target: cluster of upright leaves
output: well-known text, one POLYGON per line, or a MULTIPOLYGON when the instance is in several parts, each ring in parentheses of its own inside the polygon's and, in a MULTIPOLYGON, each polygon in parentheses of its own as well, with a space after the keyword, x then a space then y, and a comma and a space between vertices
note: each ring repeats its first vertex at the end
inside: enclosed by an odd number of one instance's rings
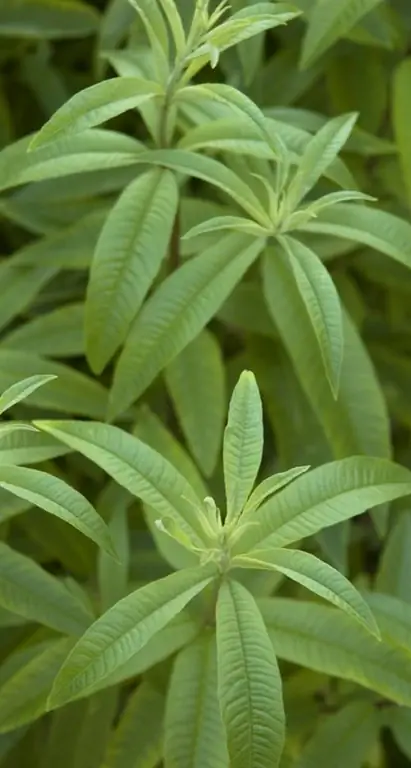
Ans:
POLYGON ((181 0, 0 0, 0 234, 3 257, 0 266, 0 389, 14 419, 0 424, 1 575, 0 582, 0 765, 75 768, 153 768, 162 760, 168 768, 274 764, 280 754, 285 711, 288 730, 280 767, 326 765, 395 765, 392 740, 411 761, 409 558, 411 531, 408 503, 386 504, 409 491, 409 473, 388 461, 393 456, 410 467, 409 335, 410 249, 409 55, 411 13, 405 0, 296 0, 290 4, 232 1, 230 6, 181 0), (256 372, 266 405, 266 441, 257 488, 253 488, 261 458, 261 424, 258 392, 250 375, 242 376, 230 407, 229 424, 223 440, 227 393, 244 367, 256 372), (99 630, 112 633, 110 611, 130 599, 132 624, 121 624, 112 655, 99 630), (77 637, 89 654, 88 631, 99 656, 76 678, 72 667, 77 637), (95 420, 120 418, 123 431, 99 422, 55 422, 58 414, 95 420), (257 747, 250 736, 254 720, 243 715, 247 705, 262 726, 257 747), (236 668, 250 670, 250 690, 232 677, 236 668), (352 529, 349 518, 371 508, 372 526, 364 515, 352 529), (305 587, 335 606, 308 600, 305 587), (390 729, 390 741, 382 749, 378 732, 390 729), (283 694, 274 655, 283 661, 283 694), (360 594, 343 577, 354 573, 360 594), (33 726, 49 706, 57 709, 33 726), (133 679, 139 682, 123 706, 133 679), (224 476, 219 457, 224 442, 224 476))

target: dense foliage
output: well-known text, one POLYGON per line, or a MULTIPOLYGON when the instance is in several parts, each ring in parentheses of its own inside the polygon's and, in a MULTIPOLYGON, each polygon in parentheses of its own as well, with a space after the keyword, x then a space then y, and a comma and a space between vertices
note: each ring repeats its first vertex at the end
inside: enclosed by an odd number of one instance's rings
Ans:
POLYGON ((185 0, 0 0, 0 501, 0 767, 5 768, 395 768, 411 765, 411 315, 411 5, 409 0, 296 0, 292 3, 185 0))

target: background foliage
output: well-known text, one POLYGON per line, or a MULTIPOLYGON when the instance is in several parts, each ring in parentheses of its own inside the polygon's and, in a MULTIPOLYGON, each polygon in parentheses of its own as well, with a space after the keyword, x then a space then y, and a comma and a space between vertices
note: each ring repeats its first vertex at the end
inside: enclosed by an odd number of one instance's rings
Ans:
MULTIPOLYGON (((114 75, 155 78, 145 28, 129 0, 0 0, 0 391, 31 375, 58 376, 11 407, 12 418, 24 422, 59 418, 105 420, 107 415, 168 458, 204 497, 209 492, 221 506, 224 492, 220 456, 229 397, 242 369, 254 370, 263 398, 265 445, 260 479, 277 471, 365 454, 411 466, 411 271, 411 6, 408 0, 295 0, 289 22, 222 51, 213 44, 194 83, 213 84, 200 105, 188 97, 176 127, 181 149, 219 160, 241 180, 235 187, 198 160, 160 154, 148 171, 137 155, 156 142, 162 153, 173 140, 173 113, 165 126, 150 105, 105 114, 109 131, 97 128, 47 144, 59 126, 42 130, 44 145, 27 153, 31 137, 76 93, 114 75), (218 85, 224 83, 248 95, 270 120, 271 142, 279 137, 299 168, 308 141, 334 116, 334 155, 312 181, 315 199, 344 187, 377 198, 377 203, 342 203, 301 224, 298 239, 317 253, 332 279, 343 306, 342 348, 335 345, 335 305, 318 303, 326 318, 316 326, 322 357, 283 256, 257 266, 256 225, 227 233, 201 226, 217 216, 251 218, 256 198, 266 206, 267 157, 255 111, 240 133, 218 85), (180 282, 173 310, 160 290, 205 252, 204 266, 180 282), (132 254, 137 250, 145 260, 136 274, 132 254)), ((216 675, 212 644, 206 631, 196 640, 195 612, 183 611, 108 688, 46 714, 50 688, 77 635, 96 617, 129 592, 170 573, 174 562, 150 512, 99 468, 48 432, 12 431, 2 434, 0 444, 0 594, 0 765, 6 768, 155 768, 168 753, 168 768, 186 767, 173 761, 179 724, 166 709, 166 690, 186 713, 213 699, 206 683, 216 675), (108 524, 122 564, 57 516, 11 492, 10 473, 2 478, 2 465, 33 465, 83 493, 108 524), (31 569, 36 563, 49 578, 51 606, 42 604, 31 569), (10 596, 20 575, 24 583, 13 611, 10 596), (182 703, 178 680, 187 680, 187 696, 182 703), (187 644, 174 667, 172 655, 187 644)), ((246 583, 257 599, 280 661, 287 726, 283 768, 329 765, 401 768, 411 763, 411 511, 407 498, 327 528, 306 539, 304 547, 350 578, 366 597, 381 627, 382 644, 369 638, 354 621, 277 574, 255 572, 246 583)), ((225 768, 226 755, 202 756, 201 748, 186 766, 225 768)), ((187 24, 193 11, 192 0, 179 0, 178 8, 187 24)), ((306 268, 305 256, 284 240, 285 252, 306 268)), ((231 0, 232 11, 252 10, 252 0, 231 0)), ((314 286, 324 285, 324 272, 307 272, 314 286)), ((111 548, 99 527, 93 540, 111 548)), ((211 734, 220 726, 207 721, 211 734)))

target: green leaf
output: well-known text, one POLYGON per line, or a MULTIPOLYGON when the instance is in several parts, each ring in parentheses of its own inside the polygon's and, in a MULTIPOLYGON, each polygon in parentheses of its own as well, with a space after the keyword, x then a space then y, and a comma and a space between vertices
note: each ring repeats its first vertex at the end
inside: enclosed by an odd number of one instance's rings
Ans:
POLYGON ((311 138, 304 151, 294 176, 287 190, 285 201, 285 205, 289 213, 293 212, 298 206, 302 200, 314 186, 330 165, 336 158, 340 150, 348 139, 357 118, 356 114, 338 116, 330 120, 311 138))
POLYGON ((336 206, 322 211, 317 219, 299 227, 302 231, 337 236, 363 244, 383 253, 411 269, 411 224, 407 221, 385 211, 347 203, 336 206))
POLYGON ((107 172, 108 169, 126 166, 132 166, 139 162, 142 146, 139 142, 132 138, 112 131, 95 129, 87 131, 79 135, 70 136, 32 152, 27 151, 33 136, 24 137, 0 152, 0 189, 5 189, 29 182, 62 177, 103 169, 107 172))
POLYGON ((342 574, 310 553, 299 550, 269 548, 265 550, 253 550, 247 555, 233 558, 233 567, 264 569, 268 570, 273 569, 292 579, 321 597, 336 605, 358 621, 373 635, 380 637, 379 629, 369 607, 359 593, 342 574))
POLYGON ((35 349, 36 353, 48 357, 61 357, 80 356, 84 355, 84 303, 76 303, 59 307, 47 313, 42 314, 8 333, 2 340, 2 346, 8 349, 30 351, 35 349))
POLYGON ((223 582, 219 592, 217 604, 217 636, 218 694, 223 719, 227 733, 228 749, 232 768, 278 766, 283 748, 285 723, 280 675, 275 655, 259 610, 251 594, 238 581, 223 582))
POLYGON ((110 417, 114 418, 137 399, 143 393, 156 377, 198 334, 210 320, 263 248, 264 241, 251 239, 239 234, 231 234, 187 262, 166 279, 145 304, 134 324, 116 368, 111 396, 110 417))
POLYGON ((291 359, 301 385, 325 434, 333 453, 337 458, 362 453, 390 457, 389 425, 386 406, 380 386, 367 352, 357 331, 347 313, 343 313, 344 352, 341 371, 338 399, 335 400, 329 384, 323 373, 324 365, 315 335, 300 297, 293 274, 284 254, 280 251, 273 253, 269 251, 263 264, 264 288, 267 304, 291 359), (357 376, 351 375, 354 369, 357 376))
POLYGON ((393 596, 379 593, 362 590, 362 595, 369 605, 377 621, 383 640, 393 646, 397 646, 408 652, 410 651, 411 612, 411 608, 410 604, 393 596))
POLYGON ((63 520, 84 534, 112 556, 117 557, 107 526, 89 502, 76 490, 57 477, 37 470, 14 466, 0 465, 0 487, 41 508, 63 520))
POLYGON ((187 240, 203 234, 226 230, 232 230, 259 237, 269 234, 268 228, 264 228, 247 218, 235 216, 219 216, 204 222, 194 227, 184 235, 183 240, 187 240))
POLYGON ((97 83, 76 94, 57 111, 35 136, 29 147, 29 151, 33 151, 59 139, 69 137, 87 130, 108 120, 130 109, 135 108, 154 97, 162 94, 162 89, 157 83, 133 77, 116 77, 97 83))
MULTIPOLYGON (((28 658, 15 659, 19 665, 11 663, 6 676, 4 666, 0 670, 1 675, 4 681, 0 688, 0 733, 6 733, 35 720, 45 713, 48 694, 60 667, 73 643, 71 639, 66 638, 41 643, 31 648, 28 658)), ((14 661, 12 656, 10 662, 14 661)))
POLYGON ((315 533, 324 528, 360 514, 369 508, 411 493, 411 472, 403 467, 384 459, 358 456, 332 462, 316 468, 296 479, 294 483, 264 503, 255 513, 254 520, 258 525, 247 531, 236 545, 235 551, 248 550, 265 540, 264 548, 270 546, 281 547, 315 533))
POLYGON ((376 577, 375 588, 380 592, 387 593, 400 598, 405 601, 411 602, 411 596, 409 586, 409 553, 411 550, 411 514, 409 510, 404 510, 397 517, 385 543, 384 548, 379 561, 379 569, 376 577))
POLYGON ((211 582, 215 566, 190 569, 178 572, 152 583, 132 593, 118 602, 94 623, 75 646, 69 655, 55 681, 50 700, 50 707, 61 706, 81 694, 85 694, 128 661, 191 600, 211 582))
POLYGON ((411 710, 403 708, 395 708, 389 715, 388 724, 393 734, 395 741, 405 756, 409 759, 411 759, 411 710))
POLYGON ((262 502, 273 495, 310 469, 309 465, 308 466, 296 467, 291 469, 268 477, 259 484, 254 490, 245 505, 242 518, 244 519, 244 515, 252 514, 261 506, 262 502))
POLYGON ((380 721, 378 712, 372 702, 365 701, 351 702, 343 707, 336 713, 332 713, 323 720, 305 746, 301 755, 296 763, 296 768, 315 768, 328 763, 331 754, 334 768, 344 768, 348 765, 352 768, 361 768, 378 738, 380 721))
POLYGON ((340 38, 346 36, 360 20, 381 2, 381 0, 341 0, 337 3, 330 3, 326 0, 318 0, 310 12, 308 27, 303 41, 301 57, 301 64, 303 68, 310 66, 340 38))
POLYGON ((0 466, 7 464, 15 465, 40 463, 65 454, 69 452, 69 449, 54 438, 44 433, 35 430, 30 432, 9 433, 1 436, 0 445, 0 466))
POLYGON ((52 0, 0 0, 0 36, 45 40, 85 37, 94 33, 98 26, 99 18, 93 7, 78 0, 65 0, 57 3, 52 0))
POLYGON ((103 763, 104 768, 155 768, 162 756, 163 725, 163 715, 165 704, 164 696, 147 682, 142 682, 128 699, 127 704, 119 722, 111 737, 103 763))
POLYGON ((87 355, 93 370, 99 374, 125 339, 134 318, 137 314, 167 252, 178 204, 178 189, 173 173, 163 169, 155 169, 139 177, 125 189, 109 215, 100 235, 92 263, 86 303, 86 335, 87 355))
POLYGON ((7 410, 17 403, 23 400, 33 392, 44 384, 57 378, 55 375, 36 375, 17 382, 7 389, 0 397, 0 414, 3 414, 7 410))
POLYGON ((165 459, 161 455, 137 438, 114 426, 101 423, 74 421, 37 421, 34 425, 81 453, 100 467, 121 486, 156 510, 159 516, 172 519, 199 547, 204 543, 204 530, 201 517, 201 502, 192 488, 182 475, 165 459), (196 506, 198 510, 197 516, 195 512, 196 506))
POLYGON ((214 336, 205 329, 189 344, 180 353, 165 370, 167 387, 188 445, 200 468, 206 476, 210 476, 214 471, 220 451, 226 410, 225 373, 220 347, 214 336))
POLYGON ((5 544, 0 541, 0 603, 4 608, 33 621, 43 624, 66 634, 80 635, 90 624, 91 616, 81 601, 54 577, 49 574, 41 568, 31 559, 13 550, 5 544))
POLYGON ((408 200, 411 203, 411 163, 408 149, 410 138, 410 124, 411 114, 408 100, 406 96, 411 86, 411 57, 401 60, 394 72, 393 83, 393 108, 392 117, 395 136, 403 178, 407 190, 408 200))
POLYGON ((107 406, 107 393, 101 384, 78 371, 65 365, 47 360, 31 352, 23 352, 5 349, 0 349, 0 391, 6 389, 20 379, 41 374, 55 378, 48 386, 34 391, 30 394, 24 404, 37 407, 56 410, 60 412, 83 415, 89 418, 105 418, 107 406))
POLYGON ((118 561, 105 552, 100 550, 98 564, 98 580, 102 613, 108 609, 127 594, 130 554, 130 549, 128 525, 128 510, 132 501, 131 496, 115 483, 110 482, 105 488, 100 496, 97 510, 104 518, 104 513, 109 512, 110 519, 108 525, 110 533, 115 549, 118 554, 118 561))
POLYGON ((208 631, 181 651, 175 661, 167 696, 164 743, 164 761, 166 768, 228 768, 228 756, 224 729, 220 713, 217 695, 217 672, 216 641, 214 632, 208 631))
MULTIPOLYGON (((343 325, 340 301, 332 279, 320 260, 313 251, 292 237, 283 235, 278 240, 288 256, 301 299, 313 328, 320 350, 324 365, 326 375, 335 399, 338 394, 344 348, 343 325)), ((275 265, 271 259, 272 272, 275 265)))
POLYGON ((351 681, 370 689, 394 702, 411 706, 411 656, 402 649, 393 647, 372 637, 360 626, 344 613, 333 608, 293 599, 277 598, 259 599, 258 604, 276 652, 280 658, 327 675, 351 681))
POLYGON ((182 149, 159 149, 144 153, 139 156, 139 162, 164 166, 176 171, 205 181, 215 186, 231 197, 241 208, 248 212, 250 216, 263 225, 269 225, 270 221, 261 204, 250 188, 240 177, 227 167, 215 159, 182 149))
POLYGON ((227 425, 224 434, 223 457, 227 508, 226 523, 230 524, 238 519, 252 491, 261 463, 264 437, 263 432, 263 419, 261 398, 254 375, 249 371, 243 371, 234 389, 230 402, 227 425))

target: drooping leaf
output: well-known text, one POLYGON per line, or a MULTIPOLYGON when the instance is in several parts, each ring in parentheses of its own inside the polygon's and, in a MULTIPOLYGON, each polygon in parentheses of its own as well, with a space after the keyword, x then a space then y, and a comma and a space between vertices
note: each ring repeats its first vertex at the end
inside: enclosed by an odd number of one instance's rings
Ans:
POLYGON ((164 760, 166 768, 228 768, 228 757, 225 736, 217 695, 217 666, 215 633, 208 631, 180 652, 175 662, 167 696, 164 743, 164 760))
POLYGON ((341 0, 337 3, 330 3, 326 0, 319 0, 310 11, 308 27, 303 42, 301 58, 301 66, 306 67, 310 66, 341 37, 346 36, 361 19, 381 2, 381 0, 341 0))
POLYGON ((93 541, 110 555, 116 557, 116 553, 107 526, 86 498, 59 478, 47 473, 23 467, 0 465, 0 487, 37 506, 56 516, 71 525, 93 541))
POLYGON ((80 635, 89 625, 92 618, 82 602, 54 577, 49 574, 29 558, 15 551, 0 541, 0 604, 7 609, 32 621, 38 622, 66 634, 80 635))
POLYGON ((0 669, 2 680, 0 702, 0 733, 6 733, 26 724, 32 722, 45 713, 48 695, 54 679, 73 644, 72 640, 67 638, 43 642, 30 648, 27 658, 16 658, 18 667, 11 656, 10 669, 0 669))
POLYGON ((163 368, 167 366, 204 327, 221 305, 259 254, 264 244, 263 240, 253 240, 243 235, 233 234, 227 236, 186 263, 166 279, 146 303, 135 322, 117 365, 111 395, 110 417, 116 416, 141 395, 163 368))
POLYGON ((244 768, 248 766, 278 766, 283 748, 285 728, 281 681, 276 659, 261 615, 253 597, 239 582, 225 581, 220 588, 217 603, 217 639, 218 695, 223 719, 227 735, 228 748, 231 768, 244 768))
POLYGON ((228 525, 238 519, 252 491, 261 463, 263 448, 263 430, 262 405, 259 390, 254 375, 249 371, 244 371, 241 375, 232 395, 229 408, 228 421, 224 434, 223 455, 227 510, 226 521, 228 525))
POLYGON ((379 718, 378 713, 372 702, 364 701, 358 701, 346 705, 336 713, 332 714, 322 721, 306 744, 300 757, 297 761, 297 768, 314 768, 327 762, 332 754, 334 768, 344 768, 348 764, 353 768, 361 768, 371 749, 377 740, 379 731, 379 718))
POLYGON ((411 225, 405 220, 385 211, 371 208, 364 205, 358 206, 347 202, 321 211, 317 219, 301 226, 302 231, 336 236, 361 243, 383 253, 407 267, 411 267, 411 225))
POLYGON ((372 637, 346 614, 333 608, 293 599, 279 598, 259 599, 258 604, 265 622, 276 653, 281 658, 310 669, 345 680, 349 680, 372 690, 394 702, 407 706, 411 705, 410 685, 411 675, 411 656, 402 649, 393 647, 372 637))
POLYGON ((200 547, 204 537, 204 529, 201 522, 201 503, 191 486, 175 468, 159 454, 137 438, 114 426, 101 423, 81 422, 37 421, 36 426, 60 440, 71 448, 80 452, 103 469, 119 484, 154 508, 161 517, 170 518, 200 547))
POLYGON ((263 550, 253 550, 247 555, 239 556, 233 559, 233 566, 244 568, 274 569, 287 576, 326 600, 333 603, 353 617, 358 621, 372 634, 379 638, 379 629, 368 605, 348 579, 336 570, 309 553, 300 550, 282 549, 273 548, 263 550))
POLYGON ((86 305, 86 332, 87 356, 94 371, 100 372, 124 341, 133 320, 137 314, 166 254, 176 213, 178 200, 178 189, 174 176, 170 171, 155 169, 139 177, 126 188, 109 215, 101 233, 92 262, 86 305))
POLYGON ((411 472, 401 466, 384 459, 359 456, 328 463, 300 476, 290 485, 267 501, 255 512, 254 519, 258 524, 244 533, 235 547, 236 551, 246 551, 264 541, 264 548, 270 546, 281 547, 315 533, 324 528, 360 514, 369 508, 411 493, 411 472))
POLYGON ((167 386, 183 431, 191 451, 205 475, 210 476, 215 468, 220 450, 226 410, 225 371, 220 347, 214 336, 205 329, 189 344, 179 354, 166 369, 165 373, 167 386))
POLYGON ((165 703, 164 696, 156 689, 147 682, 142 682, 130 697, 119 722, 109 742, 103 764, 104 768, 155 768, 161 758, 163 733, 163 715, 165 703))
POLYGON ((29 146, 29 150, 33 151, 59 139, 66 138, 90 129, 130 109, 135 108, 154 97, 162 94, 162 89, 157 83, 137 78, 118 77, 109 79, 95 84, 76 94, 57 111, 36 135, 29 146))
POLYGON ((205 566, 178 572, 152 583, 132 593, 118 602, 94 623, 75 646, 65 662, 55 681, 50 700, 50 707, 60 706, 77 697, 80 693, 85 694, 127 662, 197 594, 203 590, 211 581, 215 572, 215 566, 205 566))

